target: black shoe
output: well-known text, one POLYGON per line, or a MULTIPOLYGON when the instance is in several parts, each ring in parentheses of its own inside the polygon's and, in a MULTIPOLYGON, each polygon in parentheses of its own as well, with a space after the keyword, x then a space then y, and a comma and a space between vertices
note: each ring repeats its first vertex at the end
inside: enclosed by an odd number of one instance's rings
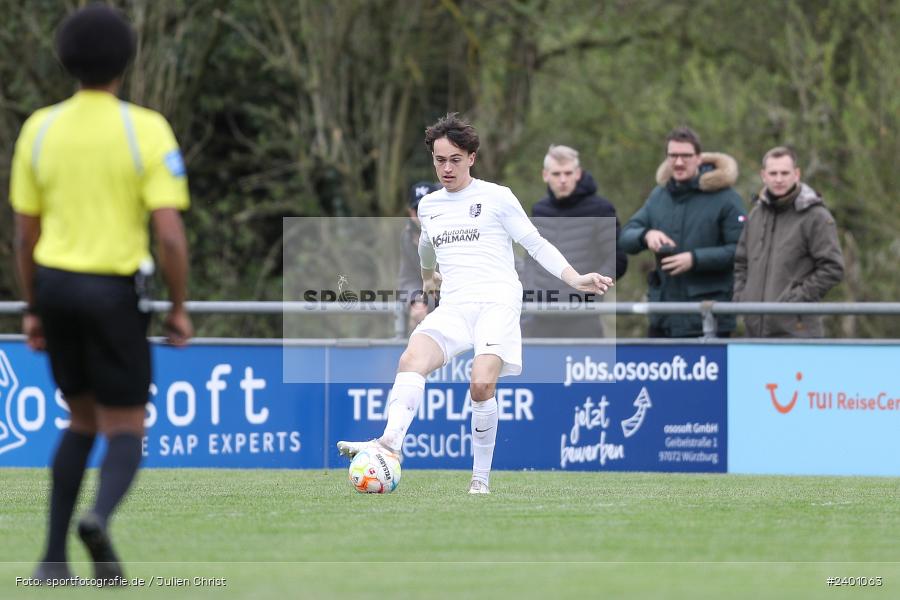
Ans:
POLYGON ((32 578, 40 580, 47 584, 51 580, 56 580, 69 579, 73 576, 66 562, 40 562, 33 573, 32 578))
POLYGON ((124 582, 124 574, 118 558, 113 548, 108 534, 98 515, 88 512, 78 521, 78 534, 94 562, 94 568, 95 578, 104 580, 107 585, 115 585, 124 582))

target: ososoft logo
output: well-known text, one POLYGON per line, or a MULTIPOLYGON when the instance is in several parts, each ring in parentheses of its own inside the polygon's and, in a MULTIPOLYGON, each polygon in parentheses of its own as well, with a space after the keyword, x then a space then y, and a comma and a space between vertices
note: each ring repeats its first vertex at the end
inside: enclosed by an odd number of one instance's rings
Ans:
POLYGON ((13 416, 14 404, 19 383, 5 352, 0 349, 0 407, 4 408, 0 416, 0 454, 19 447, 25 443, 25 436, 15 428, 13 416))

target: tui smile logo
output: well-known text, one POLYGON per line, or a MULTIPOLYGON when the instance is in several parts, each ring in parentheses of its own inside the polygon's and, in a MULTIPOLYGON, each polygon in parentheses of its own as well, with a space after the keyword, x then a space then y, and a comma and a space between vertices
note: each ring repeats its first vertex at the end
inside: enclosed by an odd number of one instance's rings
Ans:
MULTIPOLYGON (((794 391, 793 395, 789 403, 783 404, 779 401, 776 392, 779 384, 771 383, 766 384, 766 389, 769 390, 772 404, 777 411, 782 414, 786 414, 792 411, 796 404, 799 396, 799 389, 794 391)), ((802 372, 798 371, 795 376, 797 382, 801 381, 803 377, 802 372)))

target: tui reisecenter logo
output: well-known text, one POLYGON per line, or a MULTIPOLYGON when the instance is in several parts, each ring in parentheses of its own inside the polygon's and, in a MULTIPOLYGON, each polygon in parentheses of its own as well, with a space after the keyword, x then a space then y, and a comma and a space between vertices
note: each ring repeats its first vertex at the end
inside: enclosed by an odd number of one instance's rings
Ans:
POLYGON ((804 374, 798 370, 795 375, 797 386, 793 391, 787 390, 779 391, 779 383, 768 383, 764 385, 769 394, 769 399, 773 407, 779 414, 785 415, 805 407, 809 411, 836 411, 841 412, 850 411, 855 412, 862 411, 883 413, 888 412, 900 413, 900 394, 891 393, 886 390, 868 391, 848 391, 844 389, 822 388, 814 388, 800 389, 800 382, 804 380, 804 374))

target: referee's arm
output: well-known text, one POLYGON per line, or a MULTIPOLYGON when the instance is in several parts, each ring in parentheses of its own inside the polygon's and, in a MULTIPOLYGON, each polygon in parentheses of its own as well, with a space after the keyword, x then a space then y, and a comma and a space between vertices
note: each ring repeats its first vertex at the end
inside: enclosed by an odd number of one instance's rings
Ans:
POLYGON ((35 269, 35 262, 33 256, 34 249, 40 237, 41 229, 40 217, 27 215, 20 213, 15 213, 15 252, 17 268, 24 301, 27 305, 29 310, 34 306, 34 300, 33 281, 35 269))
POLYGON ((14 247, 18 276, 23 298, 26 304, 26 312, 23 318, 23 332, 26 336, 27 343, 33 350, 44 350, 45 342, 40 320, 34 312, 34 292, 33 283, 36 266, 33 255, 34 249, 41 235, 41 224, 40 217, 15 212, 15 230, 14 247))
POLYGON ((192 325, 184 305, 187 295, 188 261, 188 248, 182 219, 178 210, 174 208, 160 208, 151 212, 151 219, 157 246, 157 253, 169 294, 172 307, 165 321, 165 326, 169 342, 177 346, 185 345, 193 334, 192 325))

